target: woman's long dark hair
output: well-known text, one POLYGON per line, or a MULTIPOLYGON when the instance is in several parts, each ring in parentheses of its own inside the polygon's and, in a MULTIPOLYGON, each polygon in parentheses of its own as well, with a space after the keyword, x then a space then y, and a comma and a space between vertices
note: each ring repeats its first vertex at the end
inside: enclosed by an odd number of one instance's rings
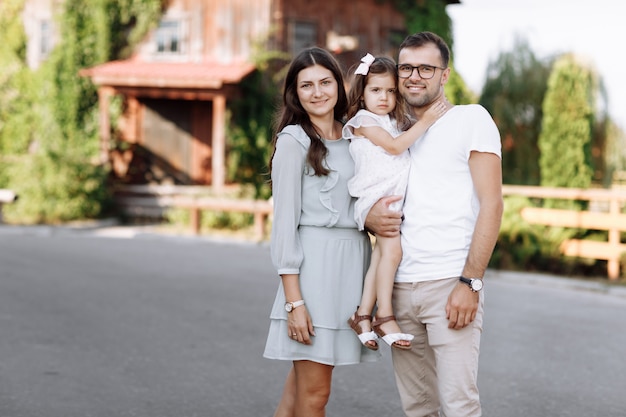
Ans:
POLYGON ((343 121, 347 108, 347 99, 342 72, 340 66, 334 57, 327 51, 318 47, 311 47, 300 52, 291 63, 284 82, 283 103, 274 124, 274 134, 272 142, 273 151, 270 160, 270 173, 276 146, 277 134, 288 125, 300 125, 312 141, 307 154, 307 162, 317 176, 323 176, 329 174, 329 169, 325 167, 323 163, 328 151, 321 138, 321 133, 312 122, 308 114, 302 106, 297 94, 297 78, 300 71, 315 65, 319 65, 327 69, 333 74, 338 86, 338 99, 334 109, 334 120, 343 121))

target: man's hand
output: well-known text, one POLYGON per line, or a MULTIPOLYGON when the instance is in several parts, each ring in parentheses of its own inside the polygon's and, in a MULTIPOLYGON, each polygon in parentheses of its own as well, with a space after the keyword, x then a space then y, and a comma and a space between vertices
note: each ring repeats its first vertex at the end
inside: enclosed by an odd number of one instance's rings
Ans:
POLYGON ((402 199, 402 196, 388 196, 380 199, 370 210, 366 218, 365 225, 366 228, 377 236, 386 237, 394 237, 398 235, 400 230, 400 226, 402 221, 402 213, 400 212, 390 210, 389 205, 402 199))
POLYGON ((479 303, 479 292, 472 292, 471 290, 466 284, 459 282, 454 288, 449 296, 446 308, 446 314, 449 321, 449 328, 458 330, 463 328, 470 324, 475 319, 479 303))

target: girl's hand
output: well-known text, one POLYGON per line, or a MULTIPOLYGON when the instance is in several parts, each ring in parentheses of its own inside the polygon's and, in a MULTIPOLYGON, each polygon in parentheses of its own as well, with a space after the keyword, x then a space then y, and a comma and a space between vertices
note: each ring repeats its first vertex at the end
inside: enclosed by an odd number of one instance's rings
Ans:
POLYGON ((420 120, 424 122, 429 124, 429 126, 431 125, 444 114, 445 114, 448 109, 448 105, 443 99, 432 104, 425 112, 420 120))

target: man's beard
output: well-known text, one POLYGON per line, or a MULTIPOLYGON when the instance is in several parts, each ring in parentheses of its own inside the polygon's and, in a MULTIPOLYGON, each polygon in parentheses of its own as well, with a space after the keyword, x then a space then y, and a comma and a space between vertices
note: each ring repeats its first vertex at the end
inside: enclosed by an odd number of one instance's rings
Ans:
POLYGON ((406 102, 410 107, 415 108, 420 108, 425 107, 431 104, 434 100, 434 96, 428 92, 422 95, 418 96, 414 96, 410 94, 406 94, 405 95, 403 91, 403 96, 406 102))

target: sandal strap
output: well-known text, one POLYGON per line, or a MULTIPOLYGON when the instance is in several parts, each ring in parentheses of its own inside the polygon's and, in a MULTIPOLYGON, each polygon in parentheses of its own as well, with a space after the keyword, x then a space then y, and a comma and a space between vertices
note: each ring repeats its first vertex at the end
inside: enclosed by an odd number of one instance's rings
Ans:
POLYGON ((358 310, 358 307, 354 314, 354 319, 352 319, 352 317, 348 320, 350 327, 358 334, 360 334, 361 329, 360 329, 358 324, 362 321, 366 320, 371 322, 372 320, 372 315, 359 315, 357 314, 358 310))
POLYGON ((360 322, 366 320, 372 321, 372 315, 357 315, 355 311, 355 317, 354 324, 358 324, 360 322))
POLYGON ((377 317, 372 324, 373 329, 374 328, 377 328, 381 326, 383 324, 390 321, 395 321, 396 319, 395 315, 392 315, 388 316, 380 318, 377 317))
POLYGON ((362 321, 367 320, 371 322, 373 316, 369 315, 362 315, 360 316, 355 313, 354 320, 351 319, 349 322, 350 327, 358 334, 363 330, 359 328, 359 323, 362 321))

